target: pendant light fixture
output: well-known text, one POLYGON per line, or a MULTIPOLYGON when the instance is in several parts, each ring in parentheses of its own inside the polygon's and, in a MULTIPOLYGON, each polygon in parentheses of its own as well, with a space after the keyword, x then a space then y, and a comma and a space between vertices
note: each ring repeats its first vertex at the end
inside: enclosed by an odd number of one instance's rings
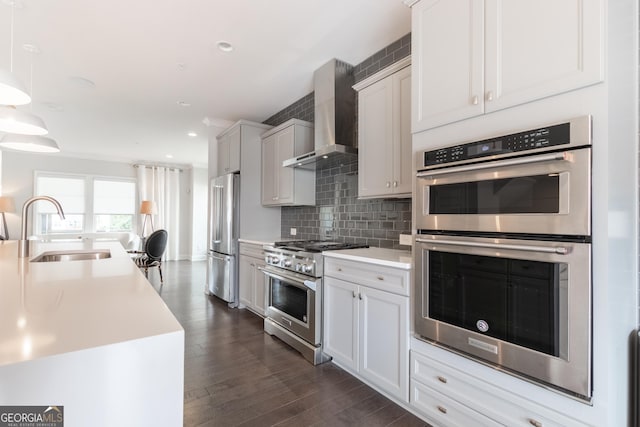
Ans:
POLYGON ((5 148, 22 151, 45 153, 52 153, 61 152, 55 140, 51 138, 42 136, 32 135, 6 134, 0 139, 0 148, 5 148))
POLYGON ((18 0, 3 0, 11 9, 10 40, 10 70, 0 69, 0 104, 7 105, 23 105, 31 102, 31 97, 21 82, 17 79, 13 73, 13 47, 14 25, 14 9, 19 6, 18 0))
MULTIPOLYGON (((30 135, 46 135, 48 130, 42 119, 29 112, 18 111, 14 104, 0 106, 0 132, 30 135)), ((12 7, 12 33, 11 38, 13 39, 13 14, 16 5, 15 0, 3 0, 12 7)), ((25 49, 32 54, 40 52, 34 45, 25 45, 25 49)), ((33 57, 32 55, 31 66, 31 97, 33 93, 33 57)), ((13 40, 11 46, 11 64, 13 61, 13 40)), ((0 100, 0 104, 5 102, 0 100)))

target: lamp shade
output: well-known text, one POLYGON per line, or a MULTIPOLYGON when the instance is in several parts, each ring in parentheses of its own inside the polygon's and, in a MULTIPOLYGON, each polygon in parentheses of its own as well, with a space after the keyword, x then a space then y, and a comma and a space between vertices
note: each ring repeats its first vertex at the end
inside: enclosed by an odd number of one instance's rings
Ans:
POLYGON ((156 201, 151 201, 145 200, 141 202, 140 210, 140 214, 152 214, 150 215, 156 214, 157 210, 157 206, 155 202, 156 201))
POLYGON ((23 134, 26 135, 46 135, 48 130, 43 120, 35 115, 17 110, 14 106, 4 105, 6 106, 0 106, 0 132, 23 134))
POLYGON ((14 212, 15 210, 15 206, 13 197, 4 196, 0 196, 0 213, 7 213, 14 212))
POLYGON ((9 70, 4 69, 0 69, 0 104, 5 105, 23 105, 31 102, 31 98, 22 84, 9 70))
POLYGON ((60 150, 55 140, 51 138, 42 136, 33 135, 5 134, 0 140, 0 148, 7 148, 15 150, 46 153, 50 153, 59 152, 60 150))

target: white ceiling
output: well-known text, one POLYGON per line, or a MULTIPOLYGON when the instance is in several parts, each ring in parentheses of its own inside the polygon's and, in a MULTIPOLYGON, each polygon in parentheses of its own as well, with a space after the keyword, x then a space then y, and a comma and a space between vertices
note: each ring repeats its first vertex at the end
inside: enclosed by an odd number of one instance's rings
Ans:
MULTIPOLYGON (((29 87, 30 67, 33 63, 33 104, 19 108, 29 110, 43 118, 62 151, 60 155, 134 162, 144 161, 207 167, 207 132, 214 135, 236 120, 243 119, 260 122, 312 91, 312 74, 315 69, 334 57, 355 65, 410 31, 410 9, 399 0, 18 0, 22 7, 14 11, 14 73, 29 87), (234 51, 226 54, 215 47, 219 39, 233 43, 234 51), (25 43, 36 44, 42 53, 33 56, 22 49, 25 43), (207 127, 202 121, 206 117, 216 126, 207 127), (179 107, 178 100, 190 103, 190 107, 179 107), (95 82, 94 88, 86 84, 83 79, 95 82), (189 131, 197 132, 197 137, 186 136, 189 131)), ((0 2, 0 67, 9 69, 11 7, 0 2)))

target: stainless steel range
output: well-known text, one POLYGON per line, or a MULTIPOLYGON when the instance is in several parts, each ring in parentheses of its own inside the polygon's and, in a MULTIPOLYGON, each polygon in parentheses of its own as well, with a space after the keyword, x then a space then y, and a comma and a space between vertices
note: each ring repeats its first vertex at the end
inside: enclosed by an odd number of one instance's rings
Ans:
POLYGON ((315 365, 331 360, 321 351, 322 339, 322 280, 323 268, 322 251, 367 247, 364 245, 316 240, 308 241, 286 241, 264 246, 266 266, 261 269, 268 279, 269 300, 266 317, 264 321, 264 331, 277 337, 297 350, 309 361, 315 365))

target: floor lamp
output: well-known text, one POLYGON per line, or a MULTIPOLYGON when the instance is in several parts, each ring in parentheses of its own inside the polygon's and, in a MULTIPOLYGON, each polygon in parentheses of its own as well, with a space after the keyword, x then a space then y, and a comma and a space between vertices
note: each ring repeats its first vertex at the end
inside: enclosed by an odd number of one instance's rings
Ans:
POLYGON ((144 239, 145 235, 147 219, 150 218, 151 227, 152 233, 154 230, 153 219, 153 215, 157 213, 157 204, 153 201, 145 200, 141 202, 140 210, 140 214, 144 215, 142 230, 142 239, 144 239))
POLYGON ((2 216, 3 231, 2 235, 4 240, 9 240, 9 233, 5 216, 5 213, 11 213, 15 211, 14 198, 5 196, 0 196, 0 212, 2 216))

